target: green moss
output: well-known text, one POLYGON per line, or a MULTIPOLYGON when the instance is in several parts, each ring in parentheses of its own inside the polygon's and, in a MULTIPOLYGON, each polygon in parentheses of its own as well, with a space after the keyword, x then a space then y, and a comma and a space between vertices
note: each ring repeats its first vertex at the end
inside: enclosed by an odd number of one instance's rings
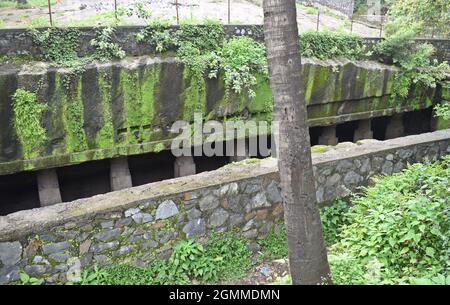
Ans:
POLYGON ((314 75, 313 74, 314 82, 312 92, 313 94, 327 89, 328 80, 330 76, 330 68, 326 66, 317 66, 314 75))
POLYGON ((250 113, 272 113, 273 109, 273 98, 269 82, 267 77, 263 75, 257 75, 257 84, 254 89, 255 93, 255 96, 248 106, 250 113))
POLYGON ((26 159, 31 159, 39 156, 43 146, 47 138, 46 131, 42 126, 42 114, 47 109, 47 105, 38 102, 36 94, 22 89, 17 89, 12 98, 13 102, 14 124, 16 133, 22 146, 23 156, 26 159))
POLYGON ((96 148, 106 148, 114 146, 114 130, 112 118, 111 107, 111 80, 106 76, 99 76, 98 81, 98 85, 100 90, 103 118, 103 126, 97 134, 96 139, 96 148))
POLYGON ((198 76, 191 71, 187 66, 183 72, 183 85, 184 90, 181 96, 181 98, 183 105, 183 115, 182 119, 191 123, 194 119, 194 113, 199 113, 206 114, 206 87, 204 79, 198 79, 198 76))
POLYGON ((155 145, 154 152, 161 152, 161 151, 165 150, 165 145, 163 143, 159 143, 155 145))
POLYGON ((442 86, 441 91, 441 97, 443 100, 450 101, 450 84, 446 85, 448 86, 442 86))
POLYGON ((322 153, 326 152, 330 150, 330 147, 325 145, 316 145, 311 147, 311 152, 314 153, 322 153))
POLYGON ((136 144, 152 140, 151 139, 151 135, 152 133, 147 130, 151 125, 155 117, 155 98, 159 85, 159 81, 160 69, 154 67, 143 70, 140 78, 138 72, 139 71, 121 70, 120 76, 125 108, 124 114, 124 118, 126 122, 127 133, 124 145, 131 144, 136 144))
POLYGON ((313 93, 314 79, 316 67, 312 65, 308 65, 304 67, 304 77, 306 77, 307 83, 306 81, 305 96, 305 101, 308 106, 311 102, 312 94, 313 93))
MULTIPOLYGON (((85 131, 84 130, 84 108, 82 100, 82 89, 81 82, 78 78, 75 84, 76 88, 75 92, 71 92, 67 93, 62 96, 63 100, 64 124, 66 132, 66 148, 67 152, 77 152, 82 151, 88 149, 85 131)), ((62 81, 60 75, 59 79, 60 83, 62 81)))

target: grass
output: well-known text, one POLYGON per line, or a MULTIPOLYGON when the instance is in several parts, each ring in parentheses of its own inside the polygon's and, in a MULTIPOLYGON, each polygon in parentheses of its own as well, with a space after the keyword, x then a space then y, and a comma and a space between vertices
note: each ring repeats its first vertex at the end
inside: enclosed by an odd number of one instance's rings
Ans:
POLYGON ((30 26, 33 28, 46 27, 50 26, 49 19, 48 17, 36 17, 38 18, 33 18, 31 21, 30 26))
POLYGON ((12 1, 0 1, 0 8, 15 8, 17 3, 18 2, 12 1))
MULTIPOLYGON (((14 8, 21 9, 27 9, 35 7, 44 7, 48 6, 48 1, 46 0, 28 0, 26 4, 19 4, 15 1, 12 1, 9 0, 5 1, 0 1, 0 10, 1 8, 8 9, 14 8)), ((50 5, 52 5, 56 4, 56 0, 52 0, 50 5)))
POLYGON ((297 4, 297 9, 300 10, 309 15, 316 15, 318 11, 318 9, 314 7, 308 6, 306 6, 302 4, 297 4))
POLYGON ((74 26, 79 27, 97 25, 110 26, 115 25, 118 23, 120 25, 124 25, 123 21, 119 20, 120 21, 116 21, 114 11, 110 11, 108 12, 102 12, 92 16, 79 20, 74 20, 70 21, 68 25, 70 26, 74 26))

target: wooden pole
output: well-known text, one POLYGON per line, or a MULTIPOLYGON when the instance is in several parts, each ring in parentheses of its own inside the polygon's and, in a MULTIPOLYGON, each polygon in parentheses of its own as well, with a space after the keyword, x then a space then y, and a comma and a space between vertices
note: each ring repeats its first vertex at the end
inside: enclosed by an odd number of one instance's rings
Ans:
POLYGON ((49 16, 50 25, 52 28, 53 24, 52 17, 51 2, 52 1, 48 0, 48 4, 49 16))
POLYGON ((178 6, 179 6, 178 0, 175 1, 176 9, 176 13, 177 23, 179 26, 179 10, 178 6))

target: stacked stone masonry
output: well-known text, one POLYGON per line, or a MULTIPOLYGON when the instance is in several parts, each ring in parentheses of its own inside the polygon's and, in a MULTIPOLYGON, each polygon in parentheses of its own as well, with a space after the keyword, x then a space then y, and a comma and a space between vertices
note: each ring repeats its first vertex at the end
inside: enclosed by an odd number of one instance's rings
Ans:
MULTIPOLYGON (((37 55, 42 54, 42 50, 32 42, 31 37, 26 29, 0 29, 0 55, 37 55)), ((140 26, 121 26, 116 28, 115 40, 128 55, 135 56, 152 54, 156 51, 151 48, 149 44, 138 44, 134 36, 146 27, 140 26)), ((244 36, 248 36, 259 41, 264 41, 264 33, 262 25, 224 25, 225 34, 227 37, 244 36)), ((96 29, 92 27, 81 27, 77 29, 81 32, 80 45, 78 52, 79 56, 84 56, 93 52, 93 48, 90 42, 96 35, 96 29)), ((450 40, 446 39, 416 39, 417 43, 421 43, 425 42, 433 44, 438 51, 437 56, 442 60, 450 60, 450 40)), ((378 43, 382 39, 377 37, 365 37, 363 40, 368 49, 372 48, 374 44, 378 43)), ((180 28, 175 25, 171 27, 170 31, 175 32, 180 28)))
MULTIPOLYGON (((233 229, 247 239, 263 239, 277 221, 282 220, 283 210, 276 159, 254 160, 250 159, 228 165, 218 170, 140 186, 67 203, 62 203, 37 209, 17 212, 0 218, 0 283, 10 283, 18 280, 21 269, 34 277, 44 278, 47 283, 67 281, 67 276, 87 266, 98 264, 127 263, 142 266, 157 258, 166 258, 170 255, 172 246, 177 240, 201 237, 207 237, 208 232, 222 232, 233 229)), ((341 143, 334 147, 321 147, 322 153, 314 153, 313 157, 318 203, 323 204, 331 202, 338 197, 345 197, 367 182, 371 176, 383 174, 388 175, 402 170, 409 163, 419 162, 426 159, 433 160, 450 153, 450 129, 384 141, 366 140, 356 143, 341 143)))

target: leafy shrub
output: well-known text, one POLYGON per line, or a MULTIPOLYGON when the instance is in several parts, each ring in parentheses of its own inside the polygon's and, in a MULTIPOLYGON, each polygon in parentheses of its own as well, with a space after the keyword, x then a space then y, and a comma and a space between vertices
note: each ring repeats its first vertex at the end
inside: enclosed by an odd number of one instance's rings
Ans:
POLYGON ((325 31, 321 32, 313 31, 308 31, 300 35, 300 47, 301 55, 307 57, 314 57, 320 59, 329 59, 339 57, 343 57, 351 59, 358 59, 362 57, 364 49, 362 38, 357 35, 343 32, 331 32, 325 31))
POLYGON ((216 21, 211 20, 207 20, 204 24, 197 25, 190 23, 183 23, 180 25, 180 29, 176 34, 176 41, 178 46, 181 47, 188 45, 192 47, 202 51, 204 53, 217 50, 223 43, 225 35, 223 25, 216 21))
POLYGON ((399 66, 402 70, 396 75, 391 96, 391 102, 396 105, 407 98, 413 85, 425 88, 435 88, 446 79, 446 73, 450 68, 446 61, 439 63, 436 59, 432 59, 436 49, 431 44, 425 43, 417 45, 413 39, 417 32, 414 28, 407 30, 397 30, 377 45, 375 46, 374 51, 382 61, 399 66))
POLYGON ((406 56, 410 56, 414 47, 414 39, 416 35, 416 31, 413 29, 406 29, 408 30, 398 31, 398 30, 391 35, 374 46, 374 51, 377 56, 383 61, 391 64, 398 61, 402 58, 406 56))
POLYGON ((288 256, 288 247, 286 235, 286 231, 285 226, 280 224, 280 225, 276 226, 271 230, 266 238, 262 240, 258 241, 258 242, 261 247, 262 252, 264 257, 271 258, 284 258, 288 256))
POLYGON ((222 25, 213 21, 208 21, 203 25, 194 25, 189 23, 185 23, 180 26, 180 30, 176 34, 175 41, 178 48, 177 53, 177 57, 191 70, 194 77, 199 80, 207 74, 212 63, 216 57, 215 52, 223 45, 224 37, 224 30, 222 25))
POLYGON ((25 272, 21 272, 20 275, 20 281, 22 285, 39 285, 43 284, 44 280, 39 278, 31 277, 26 273, 25 272))
POLYGON ((213 57, 213 61, 210 63, 211 71, 208 77, 218 77, 219 70, 223 71, 225 84, 226 88, 230 89, 237 93, 241 93, 243 89, 247 89, 250 97, 254 97, 255 94, 251 87, 257 84, 257 80, 256 75, 259 74, 267 75, 267 67, 265 49, 263 45, 248 37, 243 36, 243 37, 234 38, 224 43, 223 47, 216 52, 213 57))
POLYGON ((103 61, 110 60, 118 58, 121 59, 125 57, 125 52, 113 40, 115 28, 111 27, 107 27, 97 30, 96 37, 91 40, 91 45, 95 48, 95 52, 93 56, 96 59, 103 61))
POLYGON ((79 283, 84 284, 134 285, 157 284, 188 284, 194 281, 202 283, 207 283, 216 282, 220 280, 229 280, 241 276, 251 266, 250 252, 246 247, 245 241, 234 236, 230 233, 213 235, 207 243, 203 245, 192 240, 181 241, 174 246, 172 254, 168 261, 155 260, 149 266, 144 268, 126 265, 116 265, 99 268, 97 267, 83 272, 79 283))
POLYGON ((320 209, 320 215, 322 223, 324 239, 326 244, 330 246, 336 243, 339 239, 339 235, 341 231, 344 226, 349 224, 350 220, 347 214, 350 208, 347 202, 343 201, 345 200, 338 199, 330 206, 324 207, 320 209))
POLYGON ((401 173, 386 177, 375 178, 375 186, 365 189, 363 195, 356 197, 353 201, 354 206, 350 209, 349 216, 352 222, 342 230, 340 242, 333 246, 333 253, 337 255, 346 255, 346 259, 354 263, 343 261, 350 266, 358 264, 365 272, 375 274, 370 280, 378 283, 407 282, 409 278, 422 277, 428 277, 444 272, 447 267, 450 228, 449 207, 450 189, 448 188, 450 175, 450 158, 446 157, 443 161, 432 164, 417 164, 410 166, 401 173))
POLYGON ((77 29, 63 28, 51 28, 42 31, 34 29, 29 30, 33 42, 41 48, 45 59, 48 61, 63 65, 74 60, 78 59, 77 53, 79 42, 80 33, 77 29))
POLYGON ((173 49, 175 44, 175 40, 172 35, 170 31, 170 24, 158 19, 153 21, 144 29, 139 32, 136 36, 136 41, 139 43, 147 43, 158 52, 161 53, 173 49))
POLYGON ((437 104, 434 109, 435 111, 435 115, 436 117, 440 117, 445 120, 450 120, 450 103, 444 103, 440 104, 437 104))

